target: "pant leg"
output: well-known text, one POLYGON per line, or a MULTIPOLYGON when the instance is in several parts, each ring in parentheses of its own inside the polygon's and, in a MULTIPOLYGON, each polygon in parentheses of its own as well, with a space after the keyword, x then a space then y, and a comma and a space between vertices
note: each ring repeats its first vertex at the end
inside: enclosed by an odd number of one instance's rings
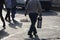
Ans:
POLYGON ((35 25, 37 18, 38 14, 34 13, 30 13, 29 16, 31 21, 31 25, 28 33, 29 35, 32 34, 32 31, 35 35, 37 32, 35 26, 35 25))
POLYGON ((2 15, 2 8, 0 8, 0 16, 1 20, 3 23, 3 28, 5 28, 5 23, 4 19, 2 15))
POLYGON ((15 17, 16 11, 16 7, 15 7, 13 8, 12 9, 12 19, 16 18, 15 17))
POLYGON ((10 9, 7 8, 7 13, 5 19, 8 19, 10 22, 10 9))

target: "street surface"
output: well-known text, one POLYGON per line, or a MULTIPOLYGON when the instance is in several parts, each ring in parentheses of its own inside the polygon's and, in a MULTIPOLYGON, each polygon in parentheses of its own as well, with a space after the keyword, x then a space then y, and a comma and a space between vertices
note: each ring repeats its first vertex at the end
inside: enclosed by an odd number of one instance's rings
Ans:
MULTIPOLYGON (((43 15, 42 26, 41 30, 40 28, 37 28, 37 29, 38 34, 37 32, 38 36, 39 37, 32 39, 30 39, 27 34, 30 27, 30 23, 31 25, 30 20, 28 14, 25 18, 24 13, 24 11, 22 10, 18 10, 16 13, 15 18, 16 22, 15 20, 14 24, 12 20, 11 23, 9 23, 5 21, 6 23, 6 28, 7 29, 3 30, 1 19, 0 22, 0 40, 60 40, 60 12, 55 11, 51 10, 50 12, 44 12, 42 13, 43 15), (28 22, 22 22, 22 20, 25 20, 28 19, 28 22)), ((4 9, 3 11, 3 15, 5 18, 6 14, 6 11, 4 9)), ((36 22, 36 27, 37 27, 37 23, 36 22)))

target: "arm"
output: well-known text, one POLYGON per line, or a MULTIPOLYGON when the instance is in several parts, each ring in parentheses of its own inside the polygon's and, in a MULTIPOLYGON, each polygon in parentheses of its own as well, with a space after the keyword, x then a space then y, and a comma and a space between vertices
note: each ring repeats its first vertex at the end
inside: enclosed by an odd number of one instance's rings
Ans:
POLYGON ((27 15, 29 3, 27 1, 27 4, 25 6, 25 17, 27 15))
POLYGON ((39 19, 42 19, 42 10, 41 5, 39 0, 38 0, 37 4, 38 10, 39 19))

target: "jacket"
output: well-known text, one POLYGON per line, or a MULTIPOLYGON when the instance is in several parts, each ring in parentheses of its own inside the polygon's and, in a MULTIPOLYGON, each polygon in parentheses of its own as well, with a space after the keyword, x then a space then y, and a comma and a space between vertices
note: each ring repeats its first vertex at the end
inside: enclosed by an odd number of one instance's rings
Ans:
POLYGON ((40 15, 42 11, 41 5, 39 0, 29 0, 29 2, 27 4, 25 8, 26 10, 26 14, 29 13, 34 13, 34 12, 39 14, 40 15))
POLYGON ((16 5, 16 0, 5 0, 5 4, 6 8, 14 8, 16 5))
POLYGON ((4 0, 0 0, 0 8, 4 8, 3 7, 4 0))
POLYGON ((16 7, 16 0, 11 0, 12 4, 12 8, 16 7))
POLYGON ((11 0, 5 0, 5 4, 6 8, 12 8, 12 4, 11 0))

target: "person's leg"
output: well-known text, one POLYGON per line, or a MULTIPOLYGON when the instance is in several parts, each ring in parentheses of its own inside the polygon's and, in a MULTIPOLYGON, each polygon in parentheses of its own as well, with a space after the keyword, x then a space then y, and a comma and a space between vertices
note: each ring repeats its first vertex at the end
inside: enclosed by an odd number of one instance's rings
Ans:
POLYGON ((37 32, 35 26, 35 25, 37 18, 38 15, 36 13, 33 13, 29 14, 29 15, 31 22, 31 26, 29 30, 28 35, 32 35, 32 33, 33 31, 35 35, 37 32))
POLYGON ((31 21, 31 25, 29 30, 28 33, 29 37, 32 38, 33 38, 32 31, 33 33, 33 28, 31 27, 33 27, 32 23, 33 19, 32 21, 33 17, 32 18, 33 15, 34 14, 30 15, 32 14, 29 14, 29 17, 31 21))
POLYGON ((2 15, 2 8, 0 8, 0 16, 1 20, 3 23, 3 28, 6 29, 5 27, 5 23, 4 19, 2 15))
POLYGON ((16 8, 14 8, 16 7, 12 8, 12 16, 11 14, 12 17, 13 22, 15 17, 16 12, 16 8))
POLYGON ((10 9, 7 8, 7 13, 5 19, 6 21, 10 21, 10 9))
POLYGON ((37 33, 36 27, 35 26, 35 22, 36 24, 38 14, 36 13, 34 14, 33 15, 33 20, 32 18, 33 22, 32 20, 33 30, 33 34, 36 35, 37 33))
POLYGON ((8 18, 9 22, 11 21, 10 18, 10 10, 9 8, 8 14, 8 18))

